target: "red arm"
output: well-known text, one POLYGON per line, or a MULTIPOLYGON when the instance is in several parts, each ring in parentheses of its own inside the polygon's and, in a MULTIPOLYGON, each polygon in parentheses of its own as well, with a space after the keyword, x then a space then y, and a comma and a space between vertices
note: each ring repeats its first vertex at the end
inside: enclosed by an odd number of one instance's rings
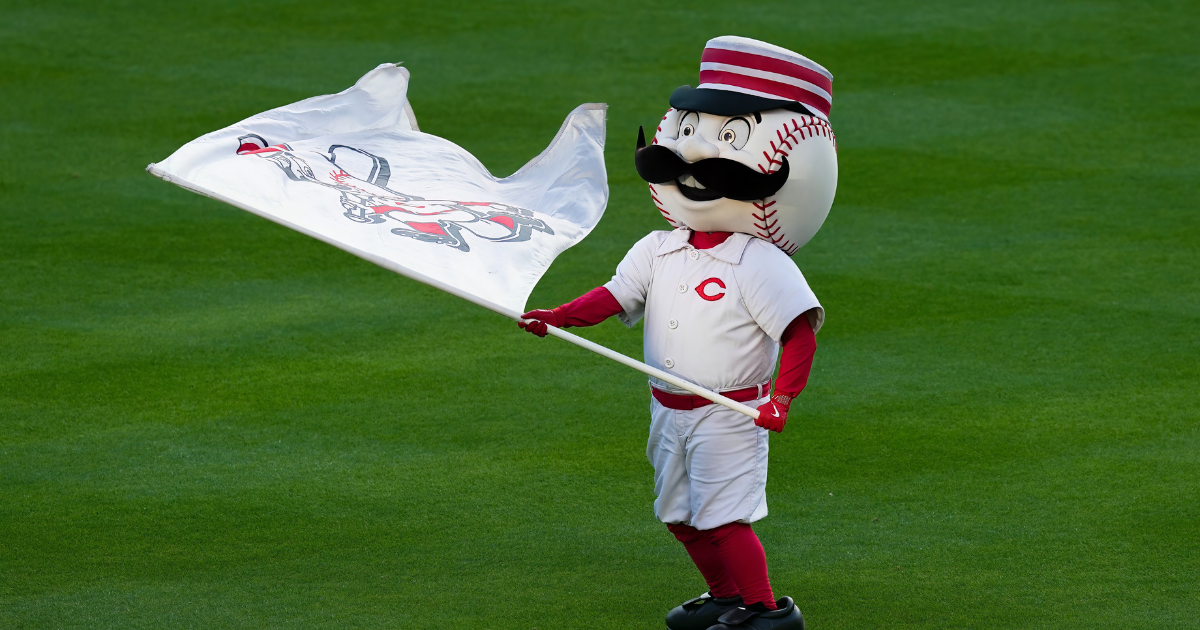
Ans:
POLYGON ((551 310, 533 310, 523 314, 522 318, 529 321, 518 322, 519 327, 540 337, 544 337, 547 331, 547 324, 561 328, 591 326, 599 323, 623 310, 613 295, 602 285, 567 304, 551 310))
POLYGON ((815 335, 806 312, 794 319, 785 331, 782 340, 782 353, 779 374, 775 384, 775 394, 771 400, 758 408, 761 417, 755 422, 758 426, 781 433, 786 422, 787 413, 791 402, 806 386, 816 348, 815 335))
POLYGON ((774 390, 777 394, 782 393, 794 399, 805 387, 809 377, 816 348, 816 339, 807 314, 802 314, 793 321, 786 330, 782 338, 782 353, 780 367, 774 390))

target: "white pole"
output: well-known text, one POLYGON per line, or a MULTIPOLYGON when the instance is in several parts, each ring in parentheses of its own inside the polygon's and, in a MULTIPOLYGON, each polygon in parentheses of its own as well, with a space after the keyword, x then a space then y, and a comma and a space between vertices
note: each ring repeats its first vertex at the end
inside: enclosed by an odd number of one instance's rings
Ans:
POLYGON ((759 416, 758 410, 738 402, 671 374, 655 368, 600 345, 560 329, 547 325, 548 333, 554 336, 584 348, 666 382, 716 403, 720 404, 757 420, 759 416))
MULTIPOLYGON (((280 218, 264 213, 224 195, 189 182, 168 173, 152 163, 145 169, 151 174, 167 182, 257 215, 324 242, 404 276, 439 289, 516 321, 522 321, 519 313, 409 269, 395 262, 331 239, 326 236, 280 218)), ((558 328, 548 325, 548 333, 564 340, 714 402, 758 420, 759 412, 755 409, 685 380, 558 328)))

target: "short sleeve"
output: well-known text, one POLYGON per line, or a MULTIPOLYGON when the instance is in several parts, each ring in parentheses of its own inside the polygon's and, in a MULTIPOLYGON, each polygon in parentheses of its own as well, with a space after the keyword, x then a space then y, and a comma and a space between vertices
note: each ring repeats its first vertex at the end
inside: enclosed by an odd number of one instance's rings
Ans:
POLYGON ((744 254, 740 263, 733 268, 744 304, 755 322, 778 344, 788 325, 800 315, 816 308, 809 318, 814 332, 818 332, 824 321, 824 311, 803 275, 789 257, 775 247, 757 239, 751 241, 744 254))
POLYGON ((604 287, 611 293, 624 310, 617 317, 628 327, 632 327, 644 316, 646 297, 651 283, 655 253, 667 232, 656 231, 651 233, 637 242, 618 265, 615 275, 604 287))

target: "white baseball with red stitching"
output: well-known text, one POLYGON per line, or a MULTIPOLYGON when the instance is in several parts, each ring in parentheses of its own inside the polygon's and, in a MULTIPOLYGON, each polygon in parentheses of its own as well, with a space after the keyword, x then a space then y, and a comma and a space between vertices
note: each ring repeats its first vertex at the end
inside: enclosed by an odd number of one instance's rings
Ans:
POLYGON ((649 184, 652 200, 671 226, 708 232, 717 231, 742 232, 768 240, 790 256, 810 240, 821 227, 832 205, 837 183, 836 139, 828 121, 782 109, 764 111, 757 120, 753 114, 741 116, 721 116, 670 109, 662 119, 656 131, 654 142, 675 151, 688 162, 707 157, 717 157, 738 161, 760 172, 776 172, 786 156, 790 171, 788 181, 771 197, 754 201, 741 201, 724 198, 708 201, 691 201, 679 193, 678 182, 649 184), (723 140, 723 132, 734 130, 732 141, 723 140))

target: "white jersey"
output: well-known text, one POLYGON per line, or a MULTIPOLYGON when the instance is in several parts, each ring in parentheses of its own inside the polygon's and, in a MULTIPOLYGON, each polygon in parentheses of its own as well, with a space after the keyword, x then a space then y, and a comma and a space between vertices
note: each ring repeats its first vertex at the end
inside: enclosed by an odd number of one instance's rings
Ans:
MULTIPOLYGON (((637 242, 620 264, 612 280, 605 285, 622 307, 621 320, 630 328, 645 316, 644 360, 648 364, 715 391, 736 390, 765 383, 773 375, 781 338, 789 324, 800 314, 816 308, 809 318, 815 332, 824 321, 824 311, 799 270, 786 254, 770 243, 743 233, 733 233, 724 243, 708 249, 698 250, 688 243, 691 230, 679 229, 670 232, 656 231, 637 242)), ((688 393, 652 377, 651 385, 661 390, 681 394, 688 393)))

